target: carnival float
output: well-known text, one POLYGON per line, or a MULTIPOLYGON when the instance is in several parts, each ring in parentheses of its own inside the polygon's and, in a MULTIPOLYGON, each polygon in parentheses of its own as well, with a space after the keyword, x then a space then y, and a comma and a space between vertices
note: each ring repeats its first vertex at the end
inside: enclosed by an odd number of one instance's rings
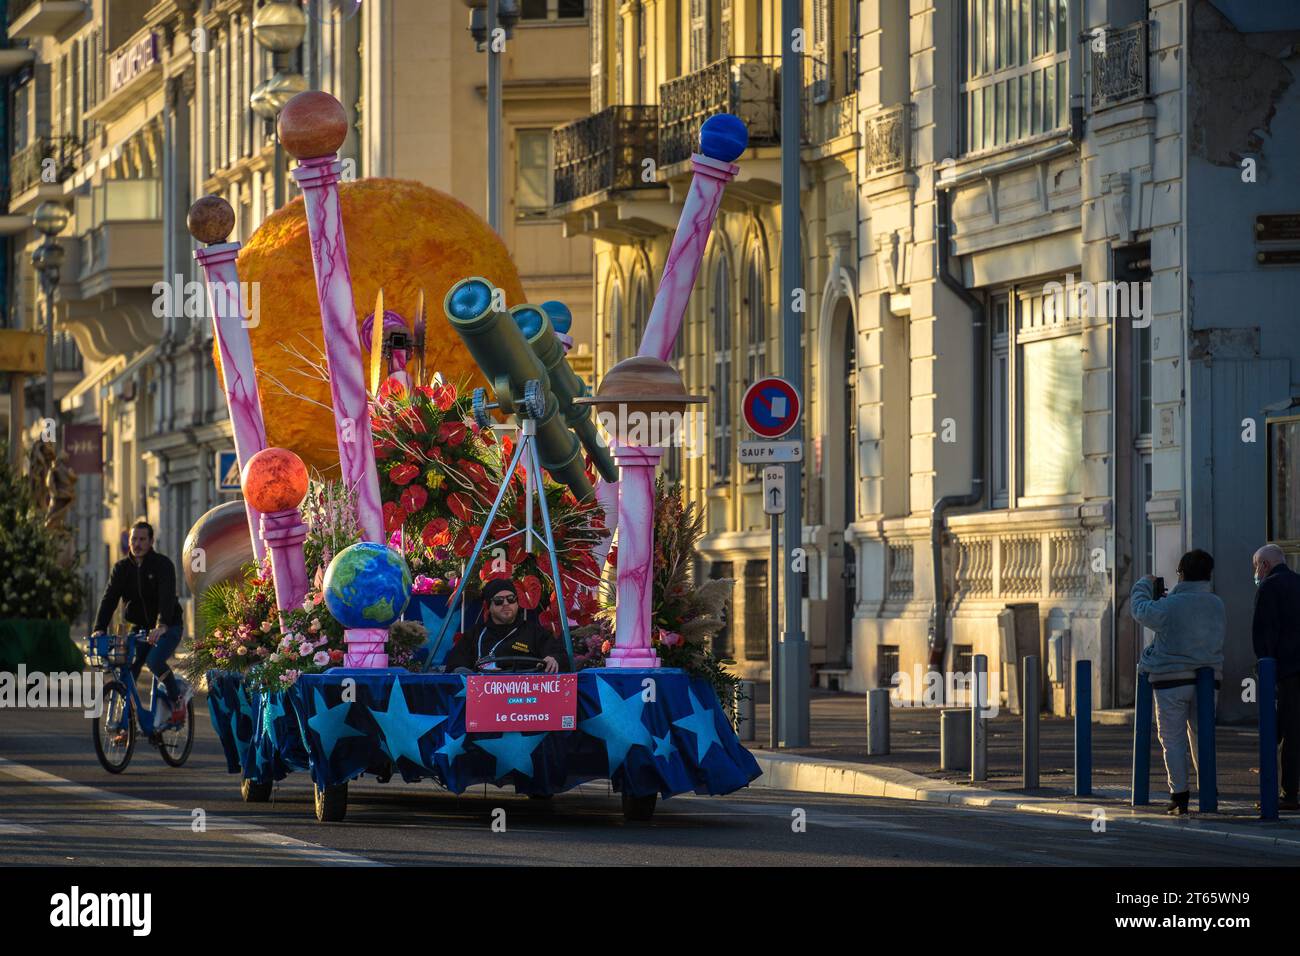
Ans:
POLYGON ((188 215, 215 325, 214 354, 228 403, 245 496, 203 515, 187 538, 184 568, 199 605, 191 677, 207 679, 211 722, 246 801, 268 800, 275 783, 294 771, 310 774, 319 821, 343 819, 350 779, 430 781, 454 793, 488 782, 541 799, 591 780, 609 779, 628 819, 649 819, 660 796, 729 793, 750 783, 761 772, 733 729, 736 682, 707 640, 720 627, 729 581, 694 583, 691 571, 703 516, 655 473, 663 448, 647 444, 633 414, 678 416, 694 402, 669 362, 723 191, 748 138, 739 118, 721 113, 704 123, 691 186, 638 355, 611 368, 592 395, 566 361, 571 315, 562 302, 528 304, 504 243, 475 213, 458 200, 416 183, 382 179, 342 182, 338 151, 346 132, 346 113, 334 97, 313 91, 299 94, 282 110, 278 129, 303 195, 267 219, 245 247, 227 240, 236 225, 232 208, 218 196, 199 199, 188 215), (479 658, 475 673, 445 673, 449 652, 486 617, 481 591, 497 577, 510 580, 519 611, 563 645, 567 674, 532 673, 514 657, 479 658), (243 290, 253 282, 261 290, 255 315, 243 290))

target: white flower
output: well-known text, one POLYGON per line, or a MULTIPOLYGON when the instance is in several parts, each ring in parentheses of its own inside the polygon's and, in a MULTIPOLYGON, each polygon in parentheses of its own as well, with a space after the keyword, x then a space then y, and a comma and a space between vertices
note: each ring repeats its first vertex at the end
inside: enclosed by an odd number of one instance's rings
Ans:
POLYGON ((268 659, 272 663, 278 663, 282 658, 281 654, 277 652, 273 652, 268 659))
POLYGON ((237 649, 236 653, 241 656, 246 656, 248 648, 244 645, 240 645, 237 649))

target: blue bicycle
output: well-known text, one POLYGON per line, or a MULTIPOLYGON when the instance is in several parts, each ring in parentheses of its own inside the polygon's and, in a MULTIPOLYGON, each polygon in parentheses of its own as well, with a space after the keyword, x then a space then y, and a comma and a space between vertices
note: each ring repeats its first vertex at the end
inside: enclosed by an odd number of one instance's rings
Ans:
POLYGON ((192 748, 194 731, 193 702, 189 701, 184 715, 173 715, 166 695, 156 677, 152 680, 147 709, 142 702, 132 670, 137 644, 148 636, 147 630, 137 630, 125 635, 102 634, 87 637, 88 659, 92 667, 102 668, 110 677, 104 686, 100 714, 92 720, 92 734, 99 763, 110 773, 122 773, 132 758, 138 729, 158 749, 163 760, 170 766, 179 767, 185 763, 192 748))

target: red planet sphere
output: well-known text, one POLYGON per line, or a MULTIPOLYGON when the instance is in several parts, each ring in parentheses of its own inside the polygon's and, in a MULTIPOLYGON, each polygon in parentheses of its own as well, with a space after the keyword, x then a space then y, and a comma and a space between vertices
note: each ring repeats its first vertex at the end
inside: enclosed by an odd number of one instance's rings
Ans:
POLYGON ((305 465, 299 456, 288 449, 272 447, 258 452, 245 465, 241 479, 244 496, 251 505, 260 512, 267 513, 297 509, 308 491, 308 473, 305 465))

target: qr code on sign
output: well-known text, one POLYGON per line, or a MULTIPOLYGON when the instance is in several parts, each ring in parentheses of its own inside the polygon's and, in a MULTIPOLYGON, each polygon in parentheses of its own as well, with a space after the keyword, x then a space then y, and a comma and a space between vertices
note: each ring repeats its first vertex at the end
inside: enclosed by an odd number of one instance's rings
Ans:
POLYGON ((572 716, 562 716, 562 729, 574 729, 574 722, 575 718, 572 716))

